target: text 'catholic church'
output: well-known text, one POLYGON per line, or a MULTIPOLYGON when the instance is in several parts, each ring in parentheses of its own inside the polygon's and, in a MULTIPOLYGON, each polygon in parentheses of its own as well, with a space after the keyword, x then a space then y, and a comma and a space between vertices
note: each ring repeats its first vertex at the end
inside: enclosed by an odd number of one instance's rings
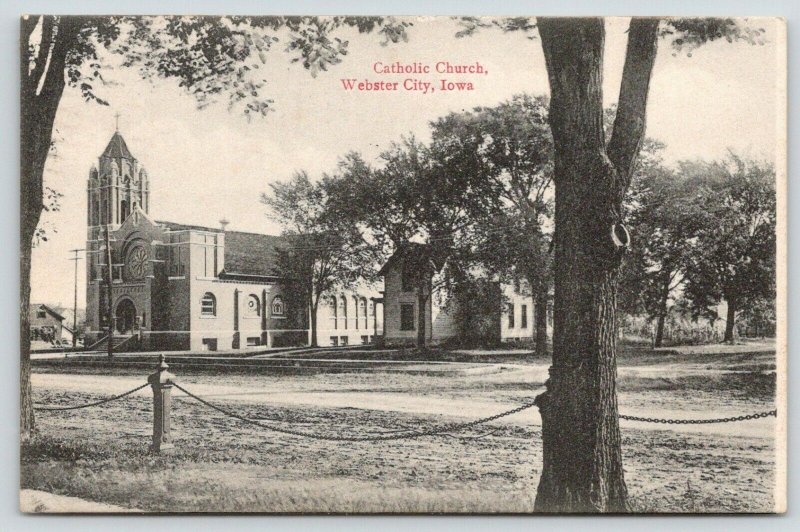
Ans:
MULTIPOLYGON (((305 345, 310 341, 309 310, 293 280, 284 276, 277 266, 282 237, 157 221, 149 216, 151 200, 148 174, 129 149, 117 130, 99 159, 99 166, 90 168, 88 184, 87 281, 87 347, 100 350, 107 347, 107 332, 111 318, 115 350, 230 350, 305 345), (107 279, 109 259, 111 283, 107 279)), ((317 345, 351 345, 384 342, 388 344, 414 343, 419 312, 415 288, 399 282, 404 266, 402 254, 396 253, 381 272, 385 280, 385 294, 362 284, 353 289, 325 294, 317 312, 317 345)), ((502 340, 531 337, 532 309, 525 296, 512 292, 503 311, 497 297, 496 336, 502 340)), ((434 344, 459 334, 453 323, 453 309, 438 307, 429 296, 425 310, 426 339, 434 344)))

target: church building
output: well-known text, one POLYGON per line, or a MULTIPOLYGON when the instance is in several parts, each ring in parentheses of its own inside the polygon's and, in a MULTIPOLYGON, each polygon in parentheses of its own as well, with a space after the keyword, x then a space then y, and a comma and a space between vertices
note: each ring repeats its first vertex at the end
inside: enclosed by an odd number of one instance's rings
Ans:
MULTIPOLYGON (((106 349, 108 321, 112 319, 114 347, 121 350, 232 350, 307 344, 309 315, 291 280, 283 276, 276 266, 281 237, 153 220, 150 214, 151 200, 149 174, 131 152, 121 134, 117 130, 89 174, 87 196, 88 205, 87 258, 87 348, 106 349), (109 257, 111 272, 111 302, 109 310, 107 268, 109 257)), ((376 342, 382 334, 382 293, 367 288, 333 293, 325 299, 334 303, 320 306, 318 341, 320 345, 348 345, 376 342)))

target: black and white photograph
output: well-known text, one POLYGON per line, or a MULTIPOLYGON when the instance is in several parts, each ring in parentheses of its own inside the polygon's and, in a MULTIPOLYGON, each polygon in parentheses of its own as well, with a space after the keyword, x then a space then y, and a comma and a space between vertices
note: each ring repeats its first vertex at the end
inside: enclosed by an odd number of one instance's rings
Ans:
POLYGON ((20 14, 20 269, 19 510, 27 514, 771 514, 787 511, 787 23, 779 17, 682 17, 98 15, 20 14))

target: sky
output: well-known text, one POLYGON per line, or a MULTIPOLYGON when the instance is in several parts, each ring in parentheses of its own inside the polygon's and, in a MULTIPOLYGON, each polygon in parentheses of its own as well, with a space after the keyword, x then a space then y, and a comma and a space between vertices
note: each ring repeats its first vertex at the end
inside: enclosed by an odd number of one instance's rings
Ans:
MULTIPOLYGON (((269 191, 269 184, 290 178, 295 171, 306 170, 314 177, 335 170, 339 157, 356 150, 372 161, 393 141, 410 132, 425 140, 429 121, 449 113, 498 103, 518 93, 545 94, 549 92, 541 43, 522 34, 485 30, 469 38, 455 39, 456 24, 447 18, 415 18, 408 41, 382 47, 380 36, 341 32, 349 42, 349 52, 340 63, 314 78, 278 46, 269 53, 265 67, 268 83, 264 93, 274 100, 274 112, 250 121, 223 101, 199 111, 195 101, 171 80, 143 81, 135 70, 119 68, 115 57, 105 57, 107 84, 97 90, 110 106, 84 102, 78 90, 66 89, 55 120, 55 150, 45 167, 45 184, 63 194, 59 211, 42 214, 49 238, 33 250, 31 301, 71 306, 73 298, 73 264, 69 250, 86 246, 86 186, 89 171, 115 131, 115 114, 119 113, 119 129, 134 156, 148 171, 151 189, 151 215, 154 219, 217 227, 221 218, 231 221, 227 229, 274 234, 281 233, 260 202, 260 193, 269 191), (414 77, 439 84, 440 74, 379 76, 372 71, 374 62, 481 64, 488 74, 461 77, 474 82, 474 91, 439 91, 429 94, 407 91, 367 93, 343 90, 341 78, 398 81, 414 77)), ((775 89, 783 75, 780 28, 770 18, 750 22, 766 29, 766 45, 712 43, 676 57, 663 41, 653 70, 647 116, 647 135, 666 143, 665 159, 669 164, 684 159, 720 159, 728 150, 772 161, 780 150, 779 113, 785 96, 775 89)), ((628 19, 607 19, 603 88, 605 105, 616 103, 625 53, 628 19)), ((78 307, 85 305, 85 264, 78 262, 78 307)))

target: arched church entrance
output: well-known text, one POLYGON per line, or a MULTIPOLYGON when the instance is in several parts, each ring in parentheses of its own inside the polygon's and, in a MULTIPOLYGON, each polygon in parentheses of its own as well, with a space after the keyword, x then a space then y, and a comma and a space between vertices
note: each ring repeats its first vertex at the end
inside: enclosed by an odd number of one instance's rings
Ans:
POLYGON ((136 319, 136 309, 133 303, 130 299, 122 299, 117 305, 115 313, 117 331, 122 334, 130 334, 134 330, 136 319))

